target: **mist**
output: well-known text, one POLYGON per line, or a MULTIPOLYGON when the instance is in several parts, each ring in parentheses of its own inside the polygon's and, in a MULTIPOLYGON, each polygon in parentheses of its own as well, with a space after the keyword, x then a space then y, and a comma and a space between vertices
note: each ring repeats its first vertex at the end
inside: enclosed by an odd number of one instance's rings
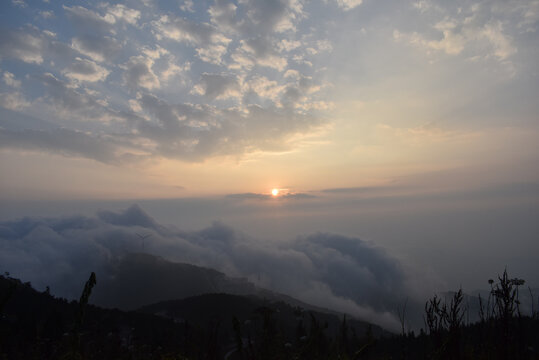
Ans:
POLYGON ((170 199, 145 199, 133 201, 105 200, 41 201, 4 201, 0 211, 0 219, 13 220, 27 216, 36 217, 51 216, 63 218, 78 214, 91 218, 101 209, 120 213, 135 202, 160 224, 194 233, 208 227, 215 221, 233 229, 235 233, 254 238, 267 247, 287 246, 292 239, 305 238, 313 234, 338 234, 351 238, 357 238, 384 249, 388 254, 419 273, 417 282, 424 293, 462 288, 471 291, 488 287, 487 281, 505 268, 534 286, 539 283, 535 255, 539 250, 536 239, 539 232, 537 197, 537 185, 532 182, 474 189, 439 192, 419 191, 415 188, 394 187, 365 189, 344 189, 309 193, 310 197, 291 197, 280 199, 252 196, 224 196, 170 199))
POLYGON ((0 235, 2 251, 0 256, 1 270, 32 283, 38 290, 49 286, 53 294, 72 299, 78 295, 82 283, 89 272, 94 271, 100 277, 112 276, 110 266, 128 253, 144 252, 161 256, 169 261, 189 263, 219 270, 230 276, 246 278, 257 286, 286 294, 315 305, 346 313, 391 328, 398 327, 393 312, 398 303, 409 296, 419 301, 420 297, 410 280, 410 273, 400 260, 391 255, 382 247, 361 239, 327 233, 317 233, 277 242, 268 242, 241 232, 218 222, 198 231, 184 231, 178 228, 160 224, 136 204, 122 211, 100 211, 94 216, 79 216, 42 218, 30 217, 0 223, 0 235))

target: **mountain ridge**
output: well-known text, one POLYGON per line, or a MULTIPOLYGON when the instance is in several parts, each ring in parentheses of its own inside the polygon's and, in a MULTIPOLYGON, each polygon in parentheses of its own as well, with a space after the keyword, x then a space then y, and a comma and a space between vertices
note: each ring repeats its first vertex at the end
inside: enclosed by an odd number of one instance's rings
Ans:
POLYGON ((128 253, 121 258, 105 277, 101 277, 100 284, 95 290, 91 303, 108 308, 118 308, 124 310, 135 310, 147 305, 166 301, 177 300, 200 295, 222 293, 233 295, 253 295, 273 301, 282 301, 291 305, 313 311, 340 316, 344 313, 306 303, 291 296, 259 287, 244 278, 230 277, 220 271, 206 267, 185 263, 169 261, 160 256, 144 253, 128 253))

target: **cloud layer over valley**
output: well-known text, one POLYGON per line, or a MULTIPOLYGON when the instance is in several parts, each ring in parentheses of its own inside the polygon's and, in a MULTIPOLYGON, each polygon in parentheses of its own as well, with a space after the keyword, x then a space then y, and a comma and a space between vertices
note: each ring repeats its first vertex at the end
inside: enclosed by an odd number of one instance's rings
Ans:
POLYGON ((12 275, 31 282, 40 289, 49 286, 54 294, 76 299, 89 272, 94 271, 102 281, 114 275, 114 264, 128 253, 143 252, 161 256, 170 261, 183 262, 216 269, 234 277, 245 277, 258 286, 289 295, 306 302, 351 314, 363 319, 394 329, 397 325, 394 315, 395 308, 405 297, 414 296, 407 273, 400 262, 382 249, 360 239, 330 234, 318 233, 285 242, 268 243, 241 233, 219 222, 199 231, 186 232, 173 227, 160 225, 139 207, 134 205, 122 212, 101 211, 95 217, 77 216, 61 218, 26 218, 0 223, 1 271, 9 271, 12 275))

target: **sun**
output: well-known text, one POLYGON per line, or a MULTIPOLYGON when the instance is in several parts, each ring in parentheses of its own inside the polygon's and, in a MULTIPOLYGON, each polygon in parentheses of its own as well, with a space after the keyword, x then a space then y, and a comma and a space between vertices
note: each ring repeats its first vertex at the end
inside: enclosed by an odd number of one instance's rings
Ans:
POLYGON ((271 191, 272 196, 278 196, 279 192, 279 189, 275 188, 274 187, 271 191))

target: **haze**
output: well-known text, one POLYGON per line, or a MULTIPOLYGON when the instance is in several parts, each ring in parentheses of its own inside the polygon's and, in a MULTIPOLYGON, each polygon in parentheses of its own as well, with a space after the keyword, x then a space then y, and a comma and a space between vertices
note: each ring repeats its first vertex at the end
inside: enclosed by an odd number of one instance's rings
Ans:
MULTIPOLYGON (((132 215, 175 231, 154 233, 154 244, 144 250, 174 260, 208 266, 320 305, 349 310, 359 305, 358 314, 390 323, 386 310, 374 308, 372 299, 356 302, 355 292, 344 292, 340 277, 378 296, 418 299, 437 290, 486 288, 488 279, 507 269, 533 286, 538 286, 539 220, 539 1, 442 1, 296 0, 182 1, 132 0, 115 3, 79 1, 71 2, 11 0, 0 4, 0 220, 0 269, 42 286, 69 273, 81 260, 77 241, 84 239, 110 250, 116 246, 113 234, 134 234, 144 228, 132 215), (69 218, 94 222, 87 234, 75 226, 58 235, 56 225, 69 218), (197 244, 195 234, 208 230, 218 245, 197 244), (42 279, 42 270, 55 261, 64 264, 42 279), (244 259, 254 253, 262 264, 274 264, 256 268, 244 259), (183 231, 190 246, 177 245, 183 231), (50 251, 43 251, 45 241, 51 241, 50 251), (286 279, 297 271, 299 279, 286 279), (121 224, 111 220, 124 216, 121 224)), ((125 247, 130 251, 140 251, 138 242, 125 247)))

